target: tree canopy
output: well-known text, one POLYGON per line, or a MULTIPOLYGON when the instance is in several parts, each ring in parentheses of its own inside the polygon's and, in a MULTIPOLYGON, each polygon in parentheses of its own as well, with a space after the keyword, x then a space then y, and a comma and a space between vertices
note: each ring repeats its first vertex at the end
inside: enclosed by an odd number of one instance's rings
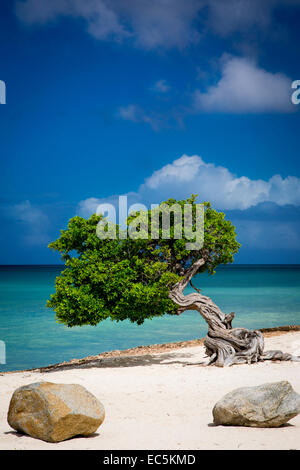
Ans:
MULTIPOLYGON (((121 238, 121 227, 116 226, 116 239, 101 239, 97 236, 96 229, 103 216, 93 215, 88 219, 76 216, 70 219, 67 229, 61 231, 60 237, 49 245, 51 249, 60 252, 65 268, 56 279, 55 292, 47 302, 47 306, 55 310, 58 321, 70 327, 81 325, 95 325, 106 319, 120 321, 128 319, 141 325, 146 319, 168 314, 173 315, 178 314, 178 305, 169 296, 170 291, 174 285, 184 279, 187 272, 199 260, 204 260, 194 274, 206 271, 210 274, 214 274, 216 267, 221 264, 232 263, 234 254, 238 251, 240 245, 236 240, 235 228, 230 221, 225 219, 225 214, 212 208, 210 203, 204 202, 204 235, 203 246, 199 249, 187 249, 188 239, 183 232, 182 238, 176 238, 176 221, 172 211, 170 218, 170 236, 166 240, 160 228, 156 239, 151 238, 150 230, 143 238, 121 238)), ((192 205, 193 229, 196 230, 196 196, 192 195, 189 199, 177 201, 171 198, 164 203, 168 208, 178 203, 183 209, 186 204, 192 205)), ((127 225, 132 224, 141 213, 128 216, 127 225)), ((149 221, 148 227, 151 226, 151 210, 143 216, 149 221)))

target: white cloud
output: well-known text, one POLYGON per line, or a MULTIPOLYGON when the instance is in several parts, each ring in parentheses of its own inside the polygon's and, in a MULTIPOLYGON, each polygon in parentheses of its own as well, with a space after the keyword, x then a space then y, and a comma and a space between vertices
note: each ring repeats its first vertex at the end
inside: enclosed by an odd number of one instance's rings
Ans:
POLYGON ((268 182, 261 180, 252 180, 243 176, 238 178, 230 172, 227 168, 204 162, 202 158, 196 155, 192 156, 183 155, 183 156, 153 173, 145 182, 140 189, 141 194, 146 198, 158 198, 163 200, 169 197, 184 198, 193 193, 198 194, 201 201, 212 201, 214 205, 220 209, 244 209, 263 201, 268 200, 269 188, 268 182))
POLYGON ((266 201, 273 202, 279 205, 284 205, 289 204, 300 205, 300 179, 292 176, 283 179, 280 175, 274 175, 267 181, 262 179, 252 180, 245 176, 239 177, 232 173, 226 168, 221 166, 217 166, 211 163, 205 163, 201 157, 197 155, 191 156, 184 155, 178 159, 156 171, 147 179, 140 189, 141 194, 146 194, 150 193, 155 194, 161 193, 162 197, 185 197, 192 193, 199 194, 199 199, 212 201, 219 209, 246 209, 250 207, 266 201))
MULTIPOLYGON (((172 197, 179 199, 189 197, 191 193, 198 194, 198 201, 211 201, 214 208, 226 211, 237 230, 238 240, 242 245, 242 251, 246 257, 246 262, 249 262, 249 252, 251 257, 251 262, 270 262, 269 256, 263 257, 270 250, 277 251, 272 262, 295 262, 294 255, 300 247, 299 229, 300 191, 300 179, 292 176, 283 179, 280 175, 274 175, 268 180, 252 180, 245 176, 239 177, 230 172, 227 168, 204 162, 202 158, 197 155, 189 156, 183 155, 171 163, 154 172, 140 187, 136 193, 128 193, 128 208, 135 203, 143 203, 149 208, 155 204, 172 197), (293 253, 287 261, 285 257, 287 252, 293 253)), ((106 203, 113 204, 118 215, 118 195, 107 198, 90 198, 80 202, 77 211, 82 217, 88 217, 97 210, 98 205, 106 203)))
MULTIPOLYGON (((201 157, 197 155, 190 156, 184 155, 154 172, 140 187, 137 193, 130 193, 131 203, 135 201, 144 203, 148 205, 158 203, 171 197, 179 199, 187 197, 193 193, 199 196, 198 201, 211 201, 216 209, 227 210, 235 209, 244 210, 264 202, 273 202, 280 206, 290 204, 300 206, 300 179, 293 176, 283 178, 279 175, 274 175, 268 180, 259 179, 253 180, 245 176, 238 177, 226 168, 209 163, 205 163, 201 157)), ((113 200, 90 198, 80 202, 79 207, 82 215, 86 216, 96 211, 97 203, 110 202, 117 205, 117 196, 113 196, 113 200)))
POLYGON ((193 175, 197 174, 200 166, 204 164, 202 158, 198 156, 190 156, 184 155, 170 164, 169 164, 154 172, 150 177, 146 179, 145 184, 141 187, 147 188, 156 189, 158 188, 167 182, 174 183, 175 181, 181 183, 189 181, 192 179, 193 175))
POLYGON ((222 74, 221 78, 217 84, 208 88, 206 92, 195 91, 194 100, 195 109, 199 111, 212 112, 252 113, 273 112, 290 112, 294 110, 291 101, 291 79, 280 73, 272 73, 260 68, 251 60, 245 58, 227 57, 222 59, 222 74))

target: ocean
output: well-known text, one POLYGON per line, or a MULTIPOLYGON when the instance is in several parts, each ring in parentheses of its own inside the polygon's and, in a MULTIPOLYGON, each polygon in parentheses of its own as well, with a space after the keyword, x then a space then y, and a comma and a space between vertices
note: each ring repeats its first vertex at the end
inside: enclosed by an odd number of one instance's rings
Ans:
MULTIPOLYGON (((197 312, 186 312, 180 316, 166 316, 146 321, 141 327, 126 321, 117 323, 107 320, 96 326, 88 326, 69 328, 56 322, 54 312, 45 306, 47 300, 54 291, 55 277, 61 272, 62 266, 1 266, 0 271, 0 340, 6 344, 6 364, 0 364, 0 371, 8 371, 39 367, 76 358, 99 354, 104 351, 129 348, 142 345, 189 340, 206 336, 207 324, 197 312)), ((212 277, 202 273, 194 279, 194 284, 201 289, 203 294, 209 296, 225 313, 236 312, 236 317, 232 326, 244 326, 252 329, 300 323, 300 265, 233 265, 219 267, 216 274, 212 277)), ((191 288, 187 288, 185 293, 191 292, 191 288)))

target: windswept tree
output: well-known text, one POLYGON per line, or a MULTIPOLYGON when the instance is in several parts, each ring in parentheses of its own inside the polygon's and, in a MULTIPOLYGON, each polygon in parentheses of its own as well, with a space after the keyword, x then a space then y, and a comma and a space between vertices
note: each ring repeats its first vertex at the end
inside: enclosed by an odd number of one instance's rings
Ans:
POLYGON ((58 321, 70 327, 81 325, 95 325, 108 318, 118 321, 127 320, 141 324, 147 319, 164 315, 179 315, 188 310, 197 310, 208 324, 208 333, 205 339, 206 352, 209 359, 208 363, 223 366, 239 363, 249 363, 270 359, 285 360, 298 359, 290 355, 277 350, 264 352, 264 340, 260 331, 232 327, 233 312, 226 314, 208 297, 202 294, 192 281, 194 276, 206 272, 213 275, 218 266, 231 263, 240 246, 236 239, 235 227, 225 217, 224 213, 214 210, 209 203, 203 203, 204 213, 203 240, 200 248, 190 244, 190 238, 182 228, 182 220, 177 219, 172 209, 175 203, 184 212, 186 206, 190 206, 192 229, 195 234, 199 231, 197 212, 199 206, 194 195, 186 200, 177 201, 171 198, 158 208, 158 226, 154 227, 153 210, 130 215, 127 223, 132 236, 126 237, 118 225, 110 225, 102 215, 92 215, 88 220, 80 217, 70 219, 67 230, 61 231, 60 237, 49 245, 51 249, 59 251, 66 267, 56 279, 56 290, 46 305, 55 310, 58 321), (165 227, 160 222, 169 211, 169 234, 166 239, 165 227), (185 295, 184 290, 189 283, 196 292, 185 295), (100 237, 96 232, 99 226, 108 235, 100 237), (133 226, 135 235, 131 232, 133 226))

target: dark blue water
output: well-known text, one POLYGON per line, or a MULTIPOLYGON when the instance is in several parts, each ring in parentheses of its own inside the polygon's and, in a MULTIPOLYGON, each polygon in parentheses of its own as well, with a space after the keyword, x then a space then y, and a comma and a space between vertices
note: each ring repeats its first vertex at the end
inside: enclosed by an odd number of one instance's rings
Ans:
MULTIPOLYGON (((4 371, 31 368, 81 357, 115 349, 124 349, 136 346, 193 339, 205 336, 207 329, 204 321, 197 312, 186 312, 178 317, 167 316, 147 321, 140 327, 129 322, 114 323, 108 320, 95 327, 85 326, 71 329, 55 322, 55 312, 45 307, 46 301, 54 290, 55 277, 60 273, 61 267, 53 266, 13 267, 0 267, 0 339, 6 343, 6 364, 0 364, 0 370, 4 371)), ((195 284, 202 289, 203 293, 211 297, 225 313, 235 311, 237 315, 233 325, 258 328, 300 323, 300 266, 240 266, 219 267, 215 276, 200 275, 195 280, 195 284)))

